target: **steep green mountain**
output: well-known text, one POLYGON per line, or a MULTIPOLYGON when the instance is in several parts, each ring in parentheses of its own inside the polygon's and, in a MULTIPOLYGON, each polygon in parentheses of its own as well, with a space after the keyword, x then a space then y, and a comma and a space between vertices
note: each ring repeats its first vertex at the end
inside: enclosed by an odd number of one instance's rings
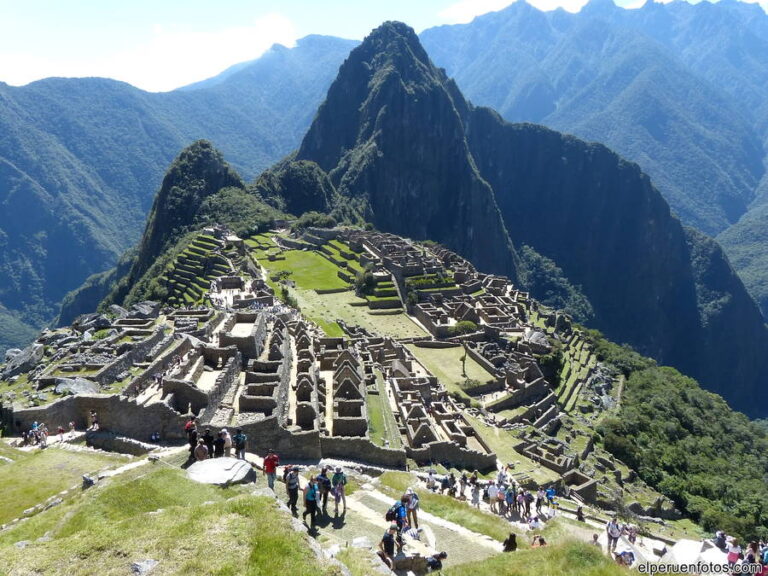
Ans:
MULTIPOLYGON (((384 230, 417 238, 431 238, 445 243, 474 261, 481 270, 505 272, 526 280, 508 237, 518 246, 527 245, 561 269, 571 285, 579 287, 594 311, 594 325, 616 340, 629 343, 662 362, 677 366, 724 396, 738 408, 755 414, 765 376, 768 335, 758 310, 715 243, 706 237, 685 231, 645 173, 601 145, 587 143, 535 125, 506 123, 493 111, 468 105, 452 82, 434 67, 411 30, 403 24, 385 23, 349 55, 294 158, 313 162, 326 174, 340 196, 331 210, 343 215, 349 209, 384 230)), ((294 205, 297 214, 310 206, 294 205)))
POLYGON ((149 213, 144 233, 138 246, 124 255, 116 268, 90 277, 85 284, 65 298, 58 321, 61 326, 69 323, 79 314, 94 310, 101 302, 105 304, 133 302, 143 299, 164 299, 171 296, 163 291, 159 279, 178 253, 194 242, 199 230, 207 224, 226 224, 239 233, 253 233, 273 222, 281 213, 268 206, 255 193, 249 192, 239 176, 208 141, 200 140, 184 149, 169 167, 149 213))
POLYGON ((444 243, 472 260, 482 269, 516 276, 515 256, 491 189, 476 170, 464 136, 462 116, 467 114, 468 106, 453 82, 434 66, 411 29, 399 23, 385 23, 368 36, 362 45, 354 49, 341 68, 296 155, 296 159, 313 161, 326 172, 345 202, 355 206, 362 217, 381 229, 419 239, 429 239, 444 243))
POLYGON ((103 79, 48 79, 17 88, 0 83, 0 316, 10 331, 4 333, 0 349, 27 342, 32 326, 39 328, 52 319, 64 294, 80 285, 86 277, 115 265, 118 256, 137 241, 154 193, 164 171, 179 149, 202 137, 218 143, 242 175, 252 177, 296 146, 339 65, 355 42, 311 35, 291 49, 276 45, 261 58, 196 88, 160 94, 147 93, 120 82, 103 79))

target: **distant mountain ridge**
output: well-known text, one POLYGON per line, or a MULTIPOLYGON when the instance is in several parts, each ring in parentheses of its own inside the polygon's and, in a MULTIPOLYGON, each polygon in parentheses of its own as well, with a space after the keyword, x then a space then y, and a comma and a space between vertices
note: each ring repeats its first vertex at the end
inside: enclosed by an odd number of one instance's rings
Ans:
POLYGON ((56 316, 58 304, 67 292, 79 286, 87 276, 113 266, 119 255, 136 242, 164 171, 180 148, 203 136, 217 143, 240 173, 251 178, 295 147, 341 62, 355 42, 334 38, 314 36, 300 40, 295 48, 273 47, 263 58, 195 90, 155 94, 144 92, 124 83, 105 79, 46 79, 17 89, 0 83, 0 335, 0 351, 25 342, 35 330, 56 316))
POLYGON ((759 208, 768 196, 768 19, 761 7, 737 1, 646 3, 641 9, 619 9, 611 0, 592 0, 576 15, 559 10, 544 13, 521 0, 498 12, 486 14, 467 24, 432 28, 421 33, 421 39, 434 61, 445 68, 473 103, 492 106, 510 121, 534 121, 589 140, 600 141, 643 167, 683 222, 719 238, 751 292, 768 317, 768 269, 761 230, 768 228, 768 214, 759 208))

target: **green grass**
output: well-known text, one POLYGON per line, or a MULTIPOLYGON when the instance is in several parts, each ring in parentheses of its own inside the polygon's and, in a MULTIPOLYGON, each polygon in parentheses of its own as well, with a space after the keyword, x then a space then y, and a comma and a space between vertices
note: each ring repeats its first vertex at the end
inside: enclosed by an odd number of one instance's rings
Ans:
MULTIPOLYGON (((98 452, 76 452, 59 449, 53 446, 46 449, 27 452, 4 446, 0 452, 3 456, 13 459, 13 463, 0 466, 0 484, 3 488, 0 492, 0 523, 5 523, 19 516, 27 509, 62 491, 80 483, 83 474, 96 472, 104 468, 117 466, 128 462, 124 457, 98 452)), ((56 437, 51 435, 50 444, 54 442, 56 437)))
POLYGON ((457 393, 465 398, 468 389, 464 386, 465 379, 475 380, 483 384, 493 379, 493 375, 487 371, 468 355, 466 361, 466 377, 463 372, 461 359, 464 354, 464 347, 444 348, 423 348, 410 344, 406 346, 414 355, 446 388, 450 392, 457 393))
POLYGON ((328 290, 345 288, 349 285, 337 276, 338 267, 316 252, 296 250, 288 250, 283 252, 284 260, 270 261, 264 258, 259 262, 269 271, 270 275, 282 271, 291 271, 289 279, 296 283, 297 289, 310 290, 328 290))
POLYGON ((514 450, 514 446, 520 442, 511 432, 487 425, 477 418, 467 414, 467 418, 472 424, 475 430, 483 439, 488 446, 497 456, 502 463, 517 463, 512 474, 525 474, 538 484, 555 481, 560 477, 554 472, 541 466, 514 450))
MULTIPOLYGON (((425 490, 419 492, 421 510, 455 523, 475 532, 486 535, 498 541, 503 541, 508 535, 510 531, 510 525, 508 521, 496 515, 470 507, 467 502, 463 502, 446 495, 435 494, 425 490)), ((416 478, 407 472, 386 472, 379 478, 384 492, 396 498, 403 494, 407 488, 417 484, 416 478)))
POLYGON ((43 513, 25 524, 36 522, 37 535, 48 532, 49 542, 32 542, 22 550, 13 544, 31 534, 23 524, 1 535, 0 545, 5 561, 19 573, 83 575, 98 574, 107 576, 130 573, 131 562, 148 558, 161 562, 153 572, 165 574, 263 575, 285 573, 304 575, 333 575, 341 573, 316 558, 302 535, 290 529, 289 518, 278 511, 276 502, 272 498, 249 496, 246 489, 222 489, 190 482, 182 470, 164 467, 142 468, 138 471, 111 480, 106 487, 89 490, 66 504, 43 513))
POLYGON ((295 289, 290 292, 296 296, 302 313, 315 321, 319 319, 330 322, 340 318, 352 325, 358 325, 383 336, 389 336, 397 338, 422 337, 428 334, 404 314, 382 315, 373 315, 366 306, 360 307, 350 305, 354 301, 366 302, 355 296, 351 291, 331 294, 318 294, 312 290, 295 289))
POLYGON ((489 574, 496 576, 543 576, 572 574, 582 576, 612 576, 627 575, 627 570, 618 566, 598 548, 587 543, 573 541, 551 544, 545 547, 525 550, 493 556, 483 561, 452 566, 450 554, 442 573, 448 576, 475 576, 489 574))
POLYGON ((397 427, 397 425, 386 395, 386 384, 383 380, 381 373, 376 371, 376 381, 379 394, 367 394, 367 409, 369 421, 369 436, 374 444, 381 446, 385 446, 385 440, 388 440, 390 448, 398 449, 402 447, 402 439, 397 427))
POLYGON ((314 317, 309 317, 309 319, 316 323, 325 333, 328 337, 343 337, 345 334, 341 327, 334 321, 329 321, 322 318, 314 317))

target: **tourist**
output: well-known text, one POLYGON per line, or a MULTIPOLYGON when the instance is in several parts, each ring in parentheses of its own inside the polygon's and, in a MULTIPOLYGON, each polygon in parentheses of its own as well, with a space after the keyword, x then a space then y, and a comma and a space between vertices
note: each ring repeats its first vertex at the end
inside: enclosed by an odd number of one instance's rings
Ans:
POLYGON ((752 541, 748 546, 746 552, 744 556, 743 564, 757 564, 759 555, 758 548, 758 544, 756 541, 752 541))
POLYGON ((238 428, 233 440, 235 450, 235 454, 237 459, 245 460, 245 456, 247 437, 242 430, 238 428))
POLYGON ((91 409, 90 412, 89 419, 90 417, 90 430, 95 431, 99 430, 99 421, 98 416, 95 410, 91 409))
POLYGON ((634 545, 636 541, 638 532, 638 528, 634 525, 630 525, 627 529, 629 542, 634 545))
POLYGON ((431 556, 426 559, 427 569, 430 572, 441 570, 443 566, 441 562, 447 558, 447 552, 442 551, 431 556))
POLYGON ((74 436, 75 432, 75 425, 74 421, 70 421, 69 424, 69 429, 70 437, 74 436))
POLYGON ((543 536, 539 535, 534 535, 532 540, 531 547, 534 548, 546 546, 547 544, 543 536))
POLYGON ((436 479, 434 475, 434 470, 430 469, 427 476, 426 485, 428 490, 435 492, 437 488, 437 484, 436 479))
POLYGON ((445 491, 449 489, 450 485, 449 476, 446 475, 441 479, 440 484, 440 493, 441 495, 445 493, 445 491))
POLYGON ((628 550, 626 550, 619 553, 615 553, 615 560, 617 564, 628 567, 631 567, 635 560, 635 556, 633 552, 628 550))
POLYGON ((545 493, 548 505, 551 507, 554 501, 554 499, 556 495, 556 491, 552 486, 545 491, 545 493))
POLYGON ((188 444, 189 442, 190 459, 194 459, 194 452, 198 443, 198 434, 195 422, 191 421, 192 426, 187 429, 188 444))
POLYGON ((327 500, 332 488, 332 484, 327 472, 327 467, 323 467, 320 474, 316 477, 320 491, 320 496, 318 503, 322 502, 322 510, 323 514, 327 514, 327 500))
POLYGON ((233 445, 232 437, 226 428, 223 428, 221 432, 225 441, 224 448, 224 457, 231 457, 233 445))
POLYGON ((586 522, 582 506, 578 506, 576 514, 577 521, 582 522, 586 522))
POLYGON ((728 564, 731 569, 738 563, 742 556, 742 550, 739 544, 738 539, 734 538, 728 547, 727 560, 728 564))
MULTIPOLYGON (((159 443, 161 438, 159 432, 156 431, 152 433, 150 437, 150 441, 153 443, 159 443)), ((208 453, 212 453, 212 449, 208 451, 210 452, 208 453)))
POLYGON ((715 546, 722 551, 726 551, 727 547, 726 534, 722 531, 717 531, 714 539, 713 540, 715 546))
POLYGON ((594 533, 592 539, 591 544, 595 546, 600 547, 599 539, 599 535, 596 533, 594 533))
POLYGON ((222 432, 218 432, 216 438, 213 443, 214 447, 213 454, 215 458, 220 458, 224 456, 225 452, 225 440, 222 432))
POLYGON ((401 499, 395 510, 395 522, 397 526, 397 537, 396 541, 398 546, 398 550, 401 550, 403 545, 402 535, 404 530, 407 530, 408 526, 408 515, 407 513, 408 497, 404 495, 401 499))
POLYGON ((306 515, 310 515, 311 526, 315 527, 318 499, 320 495, 320 488, 313 474, 304 488, 304 503, 305 509, 302 516, 305 523, 306 523, 306 515))
POLYGON ((213 455, 214 451, 214 437, 211 432, 210 428, 205 428, 205 432, 202 436, 207 448, 210 455, 213 455))
POLYGON ((530 529, 533 530, 539 530, 543 527, 540 521, 538 516, 535 516, 529 520, 528 524, 530 529))
POLYGON ((525 514, 525 498, 524 494, 523 489, 519 489, 518 493, 516 497, 516 502, 517 508, 522 520, 523 517, 528 518, 525 514))
POLYGON ((622 530, 617 521, 616 514, 611 519, 606 525, 606 531, 608 538, 608 552, 614 551, 617 545, 618 540, 622 533, 622 530))
POLYGON ((209 458, 209 453, 207 448, 203 439, 199 439, 194 451, 194 460, 199 461, 205 460, 209 458))
POLYGON ((419 504, 420 504, 418 495, 410 487, 406 490, 407 504, 406 503, 407 511, 407 516, 408 524, 418 530, 418 514, 419 504))
POLYGON ((390 569, 394 569, 394 561, 395 551, 396 535, 399 527, 395 524, 391 524, 388 529, 384 534, 379 544, 379 548, 378 555, 382 560, 390 569))
POLYGON ((492 513, 498 513, 498 496, 499 490, 497 485, 493 482, 491 482, 488 487, 488 494, 490 509, 492 513))
POLYGON ((343 472, 341 467, 337 467, 334 474, 331 479, 333 492, 335 503, 335 515, 338 515, 339 501, 343 502, 343 514, 346 514, 346 506, 345 487, 347 483, 346 475, 343 472))
POLYGON ((511 517, 515 509, 516 499, 515 489, 514 485, 509 485, 505 491, 505 502, 508 515, 511 517))
POLYGON ((466 500, 466 488, 468 484, 468 479, 466 473, 462 473, 461 477, 459 480, 459 492, 457 496, 462 501, 466 500))
POLYGON ((516 534, 510 531, 508 538, 503 541, 503 552, 513 552, 517 550, 516 534))
POLYGON ((287 466, 286 469, 287 473, 285 474, 284 479, 288 496, 288 506, 295 514, 297 511, 298 494, 300 485, 299 468, 295 466, 288 468, 287 466))
POLYGON ((546 498, 546 492, 541 488, 537 491, 536 502, 536 506, 535 504, 537 514, 541 514, 541 508, 546 498))
POLYGON ((480 487, 479 483, 472 484, 471 493, 471 505, 479 509, 480 503, 480 487))
POLYGON ((526 517, 531 517, 531 505, 534 501, 534 496, 528 490, 524 490, 523 493, 525 511, 526 517))
POLYGON ((269 448, 268 453, 263 462, 263 469, 266 476, 268 485, 270 489, 274 490, 274 486, 277 468, 279 464, 279 459, 278 455, 273 450, 269 448))
POLYGON ((57 433, 59 437, 59 441, 61 444, 64 440, 65 429, 62 425, 58 426, 57 433))

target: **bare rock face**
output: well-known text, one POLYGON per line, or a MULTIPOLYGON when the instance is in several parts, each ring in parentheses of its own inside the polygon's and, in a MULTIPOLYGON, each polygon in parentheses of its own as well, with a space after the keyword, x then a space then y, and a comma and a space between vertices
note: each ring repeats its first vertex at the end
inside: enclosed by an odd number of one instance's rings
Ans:
POLYGON ((233 484, 254 482, 256 478, 256 473, 248 462, 230 457, 231 458, 215 458, 197 462, 191 465, 187 470, 188 477, 197 482, 222 486, 233 484))
POLYGON ((44 346, 38 343, 34 343, 13 356, 7 364, 4 371, 0 375, 0 379, 6 379, 21 373, 30 371, 43 359, 44 353, 44 346))

